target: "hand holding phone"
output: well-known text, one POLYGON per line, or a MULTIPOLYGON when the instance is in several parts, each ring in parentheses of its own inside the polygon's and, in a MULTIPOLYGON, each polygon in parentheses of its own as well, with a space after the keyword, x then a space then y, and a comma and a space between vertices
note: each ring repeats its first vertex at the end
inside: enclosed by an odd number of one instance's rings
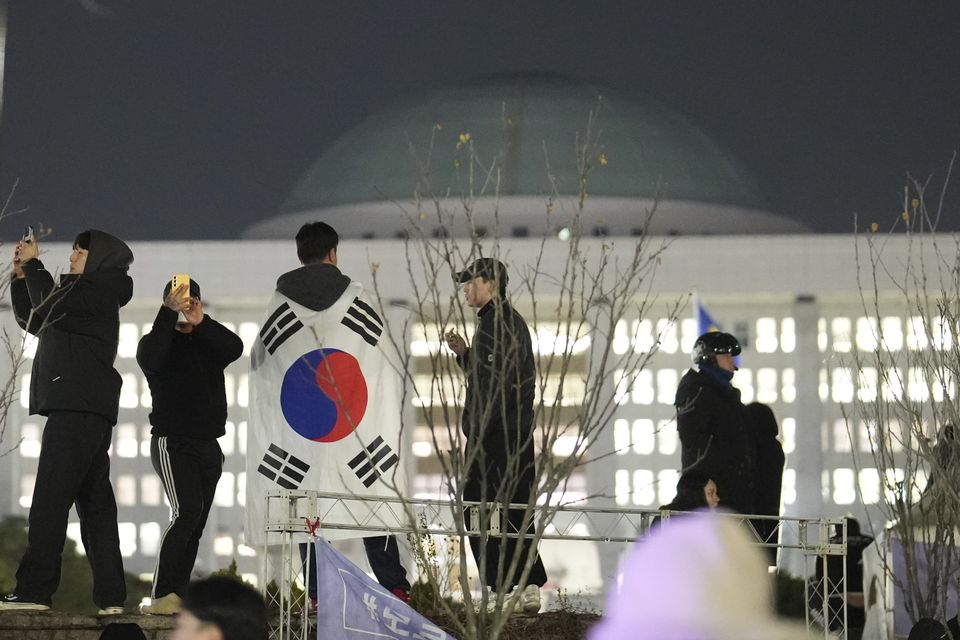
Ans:
POLYGON ((174 274, 171 279, 171 292, 175 291, 182 286, 183 288, 179 298, 185 301, 189 301, 190 297, 190 276, 187 274, 174 274))

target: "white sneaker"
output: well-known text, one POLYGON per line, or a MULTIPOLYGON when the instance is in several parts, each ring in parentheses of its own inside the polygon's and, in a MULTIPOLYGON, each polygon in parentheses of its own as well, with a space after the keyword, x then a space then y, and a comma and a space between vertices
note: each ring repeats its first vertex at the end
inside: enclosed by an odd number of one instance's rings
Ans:
POLYGON ((157 615, 174 615, 180 611, 182 600, 176 593, 171 593, 159 598, 151 599, 150 604, 141 606, 140 609, 142 614, 157 615))
POLYGON ((521 593, 519 604, 524 613, 533 614, 538 613, 541 607, 541 596, 539 586, 532 584, 526 586, 521 593))
POLYGON ((12 594, 0 599, 0 611, 48 611, 51 606, 42 603, 32 602, 25 600, 16 595, 12 594))
POLYGON ((124 606, 109 606, 98 610, 97 616, 116 616, 123 615, 124 611, 124 606))

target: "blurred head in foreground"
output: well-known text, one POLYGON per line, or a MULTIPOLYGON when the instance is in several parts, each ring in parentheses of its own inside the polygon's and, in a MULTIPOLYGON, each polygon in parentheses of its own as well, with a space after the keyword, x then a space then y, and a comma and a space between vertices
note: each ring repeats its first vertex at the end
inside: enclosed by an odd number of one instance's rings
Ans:
POLYGON ((267 610, 264 600, 257 591, 248 585, 229 577, 213 576, 192 583, 188 586, 170 640, 266 640, 268 635, 267 610))
POLYGON ((623 581, 620 591, 610 595, 603 618, 590 631, 589 640, 801 640, 812 638, 801 625, 779 620, 773 614, 772 582, 764 556, 734 520, 710 513, 698 513, 671 521, 638 542, 620 567, 623 581))

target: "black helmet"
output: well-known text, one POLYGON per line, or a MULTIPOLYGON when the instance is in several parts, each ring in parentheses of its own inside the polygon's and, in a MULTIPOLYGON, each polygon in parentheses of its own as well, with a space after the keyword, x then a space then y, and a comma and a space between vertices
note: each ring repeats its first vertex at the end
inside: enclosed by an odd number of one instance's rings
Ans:
POLYGON ((693 359, 695 364, 715 364, 717 355, 726 354, 735 356, 741 354, 741 348, 739 343, 733 335, 726 333, 715 331, 705 333, 698 337, 695 343, 693 351, 693 359))

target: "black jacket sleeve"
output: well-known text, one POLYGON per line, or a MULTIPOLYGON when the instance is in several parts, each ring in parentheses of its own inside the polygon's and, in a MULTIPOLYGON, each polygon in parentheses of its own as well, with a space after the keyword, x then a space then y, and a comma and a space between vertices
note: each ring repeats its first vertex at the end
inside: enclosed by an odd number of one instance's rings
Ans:
POLYGON ((137 351, 137 361, 144 372, 156 373, 160 371, 164 366, 170 353, 174 338, 176 334, 176 325, 178 313, 165 306, 161 306, 154 321, 151 331, 141 338, 137 351))
POLYGON ((38 316, 31 315, 33 310, 30 301, 26 280, 19 278, 14 278, 11 282, 10 290, 11 296, 11 300, 15 318, 19 326, 30 333, 36 335, 39 331, 42 324, 38 316))
POLYGON ((62 282, 60 286, 55 286, 53 277, 45 268, 39 258, 23 263, 24 280, 32 310, 31 325, 31 333, 36 334, 45 325, 55 324, 58 329, 71 333, 96 336, 102 332, 102 320, 107 309, 115 313, 119 302, 108 289, 88 279, 75 278, 62 282))
POLYGON ((205 314, 201 323, 195 326, 193 331, 195 338, 203 343, 210 351, 222 366, 225 367, 239 358, 243 352, 243 343, 239 336, 205 314))
POLYGON ((685 470, 693 466, 705 456, 710 446, 714 430, 711 421, 711 410, 706 406, 709 402, 707 391, 702 387, 696 387, 695 393, 678 396, 676 400, 678 414, 677 419, 678 433, 682 445, 681 466, 685 470))

